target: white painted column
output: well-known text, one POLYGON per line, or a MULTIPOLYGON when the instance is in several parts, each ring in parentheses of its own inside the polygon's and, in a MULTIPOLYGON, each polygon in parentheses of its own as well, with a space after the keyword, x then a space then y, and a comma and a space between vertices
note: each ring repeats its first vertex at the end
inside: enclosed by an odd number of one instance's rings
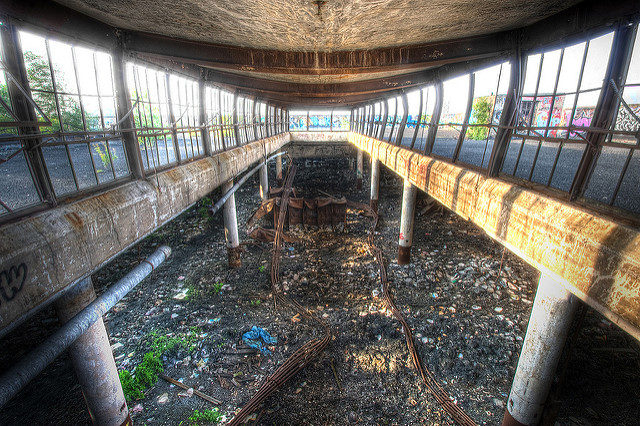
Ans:
MULTIPOLYGON (((69 353, 89 411, 93 424, 99 425, 116 426, 132 424, 109 341, 103 320, 100 318, 69 347, 69 353)), ((54 303, 58 317, 63 322, 67 322, 96 298, 90 276, 78 283, 54 303)))
POLYGON ((358 148, 357 155, 357 188, 359 191, 362 187, 363 175, 363 151, 359 149, 358 148))
POLYGON ((377 213, 378 209, 379 189, 380 171, 380 161, 376 158, 372 157, 371 162, 371 182, 370 201, 370 205, 372 209, 377 213))
POLYGON ((268 199, 269 195, 268 171, 267 165, 265 164, 259 169, 260 187, 260 196, 263 201, 268 199))
MULTIPOLYGON (((225 232, 225 236, 227 244, 229 266, 233 268, 241 267, 241 263, 236 209, 235 200, 235 194, 232 194, 223 206, 223 215, 225 232)), ((233 180, 230 180, 222 185, 222 193, 224 194, 230 190, 233 186, 233 180)))
POLYGON ((541 273, 536 295, 527 330, 511 389, 502 425, 508 426, 517 425, 536 425, 540 422, 544 405, 546 401, 554 376, 572 321, 578 301, 562 284, 546 274, 541 273))
POLYGON ((411 249, 414 223, 417 189, 409 180, 405 179, 404 181, 401 218, 400 226, 399 241, 398 264, 402 265, 410 263, 410 253, 411 249))

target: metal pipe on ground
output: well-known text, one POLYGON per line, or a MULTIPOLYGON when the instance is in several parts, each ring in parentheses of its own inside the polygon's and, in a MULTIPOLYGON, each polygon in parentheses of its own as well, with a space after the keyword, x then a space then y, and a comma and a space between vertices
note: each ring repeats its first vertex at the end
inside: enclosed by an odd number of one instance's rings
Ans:
POLYGON ((410 256, 412 241, 414 223, 417 189, 407 178, 404 181, 400 227, 399 240, 398 264, 402 265, 410 263, 410 256))
POLYGON ((27 354, 23 359, 8 370, 0 379, 0 408, 4 405, 20 391, 24 386, 41 372, 50 363, 69 347, 97 321, 156 268, 166 260, 171 253, 171 248, 162 245, 151 255, 71 319, 35 349, 27 354))
MULTIPOLYGON (((118 426, 131 423, 128 409, 110 344, 108 335, 102 318, 98 318, 87 330, 70 345, 69 351, 77 378, 81 386, 85 401, 93 424, 108 426, 118 426)), ((90 277, 88 277, 75 284, 73 288, 57 301, 55 305, 58 317, 61 321, 66 323, 97 298, 90 277)))
POLYGON ((577 299, 551 276, 545 273, 541 273, 537 291, 526 334, 506 407, 502 425, 509 426, 535 425, 540 422, 543 410, 566 339, 568 334, 577 305, 577 299))

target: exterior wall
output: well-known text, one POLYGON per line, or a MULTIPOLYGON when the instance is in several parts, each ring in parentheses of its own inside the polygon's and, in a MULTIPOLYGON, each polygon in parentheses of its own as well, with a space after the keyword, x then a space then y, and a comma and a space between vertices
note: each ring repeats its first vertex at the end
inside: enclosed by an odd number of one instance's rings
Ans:
POLYGON ((136 180, 98 194, 60 206, 0 227, 0 333, 18 322, 69 285, 88 275, 122 251, 181 213, 195 202, 263 157, 275 152, 289 141, 289 133, 254 142, 167 170, 145 180, 136 180))
POLYGON ((317 142, 321 141, 330 142, 347 142, 348 140, 349 132, 341 132, 319 131, 295 131, 290 133, 292 142, 317 142))
POLYGON ((489 235, 539 270, 554 277, 570 291, 636 338, 640 340, 640 232, 575 206, 494 178, 489 178, 474 171, 365 136, 350 131, 348 140, 358 148, 364 150, 402 177, 407 179, 419 188, 462 217, 475 223, 489 235))

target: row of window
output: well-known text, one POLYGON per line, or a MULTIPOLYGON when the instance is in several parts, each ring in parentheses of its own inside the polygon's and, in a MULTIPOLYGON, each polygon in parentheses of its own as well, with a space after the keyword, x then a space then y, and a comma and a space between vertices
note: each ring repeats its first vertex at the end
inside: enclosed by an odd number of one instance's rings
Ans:
POLYGON ((348 131, 350 123, 350 111, 345 109, 333 109, 331 110, 291 110, 289 113, 289 129, 292 131, 348 131))
MULTIPOLYGON (((124 129, 117 111, 117 103, 112 56, 107 52, 70 44, 19 30, 14 43, 21 53, 15 60, 24 64, 27 82, 19 87, 30 92, 35 116, 30 129, 24 128, 24 120, 19 120, 12 108, 11 98, 19 88, 11 82, 20 80, 18 75, 10 74, 4 65, 0 74, 0 216, 40 204, 46 199, 50 201, 112 183, 131 175, 126 148, 122 136, 123 131, 135 132, 144 169, 152 171, 205 155, 205 142, 202 137, 207 134, 214 152, 286 131, 287 110, 206 84, 202 93, 199 81, 155 67, 129 61, 124 68, 131 109, 128 115, 133 122, 134 129, 124 129), (201 102, 205 113, 201 118, 201 102)), ((2 38, 14 37, 3 32, 2 38)), ((0 52, 3 65, 5 61, 4 53, 0 52)))
MULTIPOLYGON (((610 85, 609 61, 617 34, 611 32, 571 46, 530 54, 523 59, 524 77, 516 97, 515 117, 506 117, 502 122, 504 129, 513 126, 503 157, 497 160, 500 174, 527 181, 536 185, 567 193, 572 190, 580 164, 589 158, 585 153, 589 148, 589 134, 600 130, 592 128, 592 119, 597 115, 603 89, 610 85)), ((353 109, 352 130, 437 157, 484 170, 488 169, 512 76, 511 65, 506 62, 414 90, 406 94, 353 109)), ((624 84, 618 90, 622 98, 615 97, 616 107, 612 123, 589 166, 589 177, 582 192, 584 197, 640 214, 640 199, 636 189, 640 182, 640 41, 640 34, 635 27, 629 63, 624 65, 624 84)))

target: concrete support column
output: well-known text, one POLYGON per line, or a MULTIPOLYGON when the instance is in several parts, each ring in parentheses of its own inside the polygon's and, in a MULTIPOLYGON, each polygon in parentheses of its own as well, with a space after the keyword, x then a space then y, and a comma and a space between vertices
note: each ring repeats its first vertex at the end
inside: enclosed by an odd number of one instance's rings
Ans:
POLYGON ((267 163, 265 164, 259 169, 260 189, 260 195, 262 200, 264 201, 268 199, 269 195, 268 171, 267 163))
POLYGON ((373 211, 378 212, 379 187, 380 173, 380 161, 377 159, 372 157, 371 162, 371 182, 370 201, 370 205, 373 211))
POLYGON ((358 190, 362 189, 363 171, 363 151, 359 149, 358 148, 357 157, 357 188, 358 190))
MULTIPOLYGON (((103 320, 100 318, 70 346, 69 351, 93 423, 97 425, 116 426, 132 424, 108 338, 103 320)), ((89 276, 78 283, 54 303, 60 321, 67 322, 96 298, 95 292, 89 276)))
POLYGON ((283 177, 283 172, 282 155, 281 155, 277 157, 276 158, 276 179, 279 187, 282 183, 283 177))
POLYGON ((402 265, 410 263, 410 253, 411 249, 415 212, 417 188, 405 178, 404 183, 402 205, 399 240, 398 264, 402 265))
MULTIPOLYGON (((236 209, 235 200, 235 196, 233 193, 223 206, 223 215, 225 232, 228 254, 228 263, 231 268, 236 268, 240 267, 242 263, 240 255, 239 239, 238 230, 236 209)), ((230 180, 221 186, 223 194, 229 191, 233 186, 233 180, 230 180)))
POLYGON ((544 405, 546 401, 573 317, 577 304, 577 299, 560 283, 553 278, 543 273, 540 278, 535 299, 522 349, 512 385, 503 421, 503 426, 524 425, 535 425, 540 422, 544 405))

